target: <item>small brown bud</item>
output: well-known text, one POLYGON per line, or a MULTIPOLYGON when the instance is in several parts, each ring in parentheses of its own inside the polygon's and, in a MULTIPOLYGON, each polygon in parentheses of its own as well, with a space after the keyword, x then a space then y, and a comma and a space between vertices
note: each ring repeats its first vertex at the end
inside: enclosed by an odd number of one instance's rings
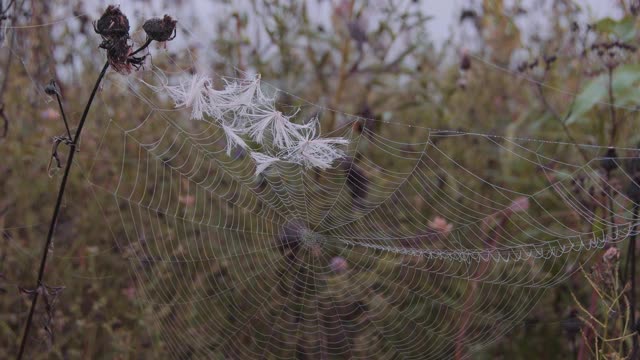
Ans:
POLYGON ((467 19, 474 20, 476 19, 478 14, 477 13, 475 10, 471 9, 463 9, 460 15, 459 20, 460 23, 467 19))
POLYGON ((146 33, 149 39, 161 42, 169 41, 175 38, 176 27, 177 21, 173 19, 170 16, 166 15, 162 19, 158 18, 153 18, 146 21, 143 25, 143 29, 146 33))
POLYGON ((51 95, 52 96, 58 94, 59 94, 58 88, 54 80, 51 80, 48 85, 45 86, 44 90, 47 95, 51 95))

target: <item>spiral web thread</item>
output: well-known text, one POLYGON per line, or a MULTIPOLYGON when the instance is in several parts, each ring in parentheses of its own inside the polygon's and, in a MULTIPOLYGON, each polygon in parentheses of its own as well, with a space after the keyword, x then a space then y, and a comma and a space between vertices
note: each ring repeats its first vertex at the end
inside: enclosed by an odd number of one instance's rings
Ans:
MULTIPOLYGON (((331 169, 319 171, 283 161, 256 178, 255 162, 243 150, 227 155, 227 135, 214 121, 189 121, 191 109, 171 109, 157 105, 134 79, 120 89, 137 97, 149 113, 144 120, 109 119, 94 159, 117 159, 122 163, 116 174, 92 166, 86 181, 97 194, 107 194, 110 200, 101 204, 106 213, 117 213, 122 223, 111 225, 116 239, 141 290, 140 303, 152 309, 151 315, 172 357, 224 358, 446 358, 459 347, 470 349, 488 344, 512 329, 523 326, 528 313, 548 289, 568 277, 598 249, 620 242, 636 230, 637 221, 630 212, 633 204, 621 187, 609 187, 600 166, 605 148, 534 139, 511 138, 478 133, 432 129, 398 121, 380 122, 378 131, 365 127, 362 133, 353 132, 352 122, 364 119, 340 112, 343 125, 327 136, 341 136, 349 140, 346 159, 336 161, 331 169), (470 151, 489 151, 508 159, 511 170, 490 168, 464 155, 470 151), (594 159, 586 163, 572 163, 569 150, 579 145, 594 159), (580 218, 591 226, 581 229, 580 218)), ((637 155, 633 149, 619 149, 616 174, 630 184, 633 176, 629 166, 637 155)), ((324 107, 307 102, 298 115, 309 118, 324 107)), ((269 91, 285 92, 265 83, 269 91)))

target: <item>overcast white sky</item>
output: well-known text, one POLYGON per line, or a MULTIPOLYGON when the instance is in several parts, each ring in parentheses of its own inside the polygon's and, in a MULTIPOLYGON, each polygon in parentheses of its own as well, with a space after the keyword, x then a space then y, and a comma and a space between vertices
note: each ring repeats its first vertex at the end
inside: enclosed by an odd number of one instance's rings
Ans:
MULTIPOLYGON (((173 14, 182 22, 191 22, 195 18, 202 24, 211 24, 212 19, 228 15, 229 9, 221 5, 219 1, 209 0, 152 0, 151 6, 145 1, 138 0, 118 1, 93 0, 88 2, 87 10, 97 16, 101 10, 109 4, 118 3, 127 14, 132 14, 131 19, 142 19, 167 13, 173 14)), ((457 22, 461 9, 473 6, 478 6, 481 0, 420 0, 420 5, 424 12, 434 17, 429 24, 432 38, 438 43, 447 38, 451 32, 451 26, 457 22)), ((607 16, 616 17, 620 15, 613 4, 617 0, 580 0, 574 2, 586 9, 585 15, 587 20, 591 17, 602 17, 607 16)), ((535 12, 537 16, 531 16, 544 22, 545 12, 544 7, 548 7, 552 0, 521 0, 528 9, 531 4, 547 4, 535 12)), ((324 0, 319 9, 320 17, 329 17, 328 11, 331 3, 338 0, 324 0)), ((246 0, 233 0, 234 7, 242 7, 246 0)), ((372 7, 381 2, 386 2, 390 0, 369 0, 372 7)), ((391 0, 399 4, 410 2, 407 0, 391 0)), ((531 24, 530 26, 540 29, 539 24, 531 24)), ((317 0, 311 0, 308 4, 315 4, 317 0)))
MULTIPOLYGON (((461 9, 476 5, 482 1, 476 0, 422 0, 422 7, 427 14, 434 16, 429 26, 434 39, 441 41, 449 35, 451 25, 457 22, 461 9)), ((609 16, 614 18, 619 17, 621 14, 614 5, 615 0, 581 0, 573 2, 584 8, 586 20, 592 17, 599 18, 609 16)), ((544 3, 548 6, 552 2, 549 0, 524 0, 523 2, 528 9, 530 5, 544 3)), ((536 13, 540 20, 544 20, 545 9, 539 9, 536 13)), ((507 0, 506 3, 511 2, 507 0)))

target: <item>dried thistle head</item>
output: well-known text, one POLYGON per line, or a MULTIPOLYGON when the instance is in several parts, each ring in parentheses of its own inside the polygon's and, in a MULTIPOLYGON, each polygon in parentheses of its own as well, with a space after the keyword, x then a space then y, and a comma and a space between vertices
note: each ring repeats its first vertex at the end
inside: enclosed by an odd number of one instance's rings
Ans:
POLYGON ((136 65, 137 58, 132 62, 129 57, 132 52, 132 47, 129 42, 129 22, 126 16, 120 10, 117 6, 109 5, 99 20, 94 23, 94 30, 101 36, 103 40, 99 47, 103 49, 107 50, 107 57, 110 64, 115 71, 125 74, 131 72, 131 65, 136 65))
POLYGON ((94 30, 104 38, 102 39, 129 37, 129 23, 128 19, 117 6, 109 5, 99 20, 94 23, 94 30))
POLYGON ((176 27, 177 21, 168 15, 164 15, 163 19, 157 18, 153 18, 146 21, 143 25, 143 29, 147 35, 148 39, 153 40, 160 42, 164 42, 169 41, 174 39, 176 35, 176 27))
POLYGON ((104 46, 100 46, 107 50, 107 57, 110 64, 113 69, 120 73, 127 74, 131 72, 132 63, 129 61, 129 57, 132 52, 132 47, 129 43, 128 38, 120 37, 108 41, 107 43, 103 42, 104 46))

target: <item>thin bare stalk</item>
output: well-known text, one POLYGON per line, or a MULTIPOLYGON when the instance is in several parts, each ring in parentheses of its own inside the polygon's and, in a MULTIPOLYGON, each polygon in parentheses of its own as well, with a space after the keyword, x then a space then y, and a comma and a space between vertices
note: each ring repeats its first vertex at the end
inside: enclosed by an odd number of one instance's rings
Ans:
MULTIPOLYGON (((636 229, 635 225, 631 235, 629 238, 628 252, 627 256, 630 262, 629 277, 631 285, 630 290, 630 302, 629 306, 630 324, 633 336, 632 339, 632 347, 631 358, 636 358, 639 350, 638 335, 636 328, 636 319, 635 315, 636 303, 636 282, 635 278, 636 270, 636 261, 635 257, 636 249, 636 229)), ((633 209, 633 222, 637 221, 639 213, 640 207, 638 204, 634 204, 633 209)))
POLYGON ((613 73, 614 67, 608 67, 608 84, 609 108, 611 124, 610 139, 610 146, 613 146, 615 143, 618 127, 616 112, 615 105, 615 100, 613 92, 613 73))
MULTIPOLYGON (((83 128, 93 101, 100 85, 111 62, 107 59, 97 79, 84 110, 77 129, 71 142, 63 177, 59 189, 56 202, 50 224, 42 255, 36 286, 29 313, 19 352, 17 359, 22 359, 32 322, 39 295, 39 290, 43 285, 44 272, 48 255, 60 210, 70 171, 83 128)), ((140 48, 129 54, 129 58, 147 48, 153 40, 148 37, 146 41, 140 48)), ((63 119, 65 119, 65 125, 70 134, 69 128, 63 113, 63 119)), ((57 96, 62 111, 62 103, 57 96)))
POLYGON ((31 304, 30 309, 22 339, 20 349, 17 358, 18 360, 22 359, 27 341, 39 295, 38 289, 43 285, 43 279, 48 255, 59 214, 70 171, 73 161, 79 139, 93 101, 102 80, 109 66, 109 62, 106 62, 95 84, 92 92, 86 105, 76 132, 72 142, 71 142, 64 173, 59 189, 45 244, 43 250, 34 294, 31 304))
POLYGON ((55 94, 59 108, 61 112, 61 114, 67 133, 69 139, 72 139, 72 137, 70 129, 64 110, 64 108, 61 101, 59 93, 56 90, 55 94))
MULTIPOLYGON (((15 41, 15 31, 11 31, 11 36, 9 42, 7 59, 4 65, 3 72, 4 76, 2 85, 0 87, 0 116, 3 121, 3 132, 1 137, 5 137, 8 136, 9 126, 9 120, 4 112, 4 96, 9 83, 10 71, 12 63, 13 57, 11 52, 15 41)), ((3 11, 2 9, 2 14, 6 13, 13 2, 13 0, 3 11)))

